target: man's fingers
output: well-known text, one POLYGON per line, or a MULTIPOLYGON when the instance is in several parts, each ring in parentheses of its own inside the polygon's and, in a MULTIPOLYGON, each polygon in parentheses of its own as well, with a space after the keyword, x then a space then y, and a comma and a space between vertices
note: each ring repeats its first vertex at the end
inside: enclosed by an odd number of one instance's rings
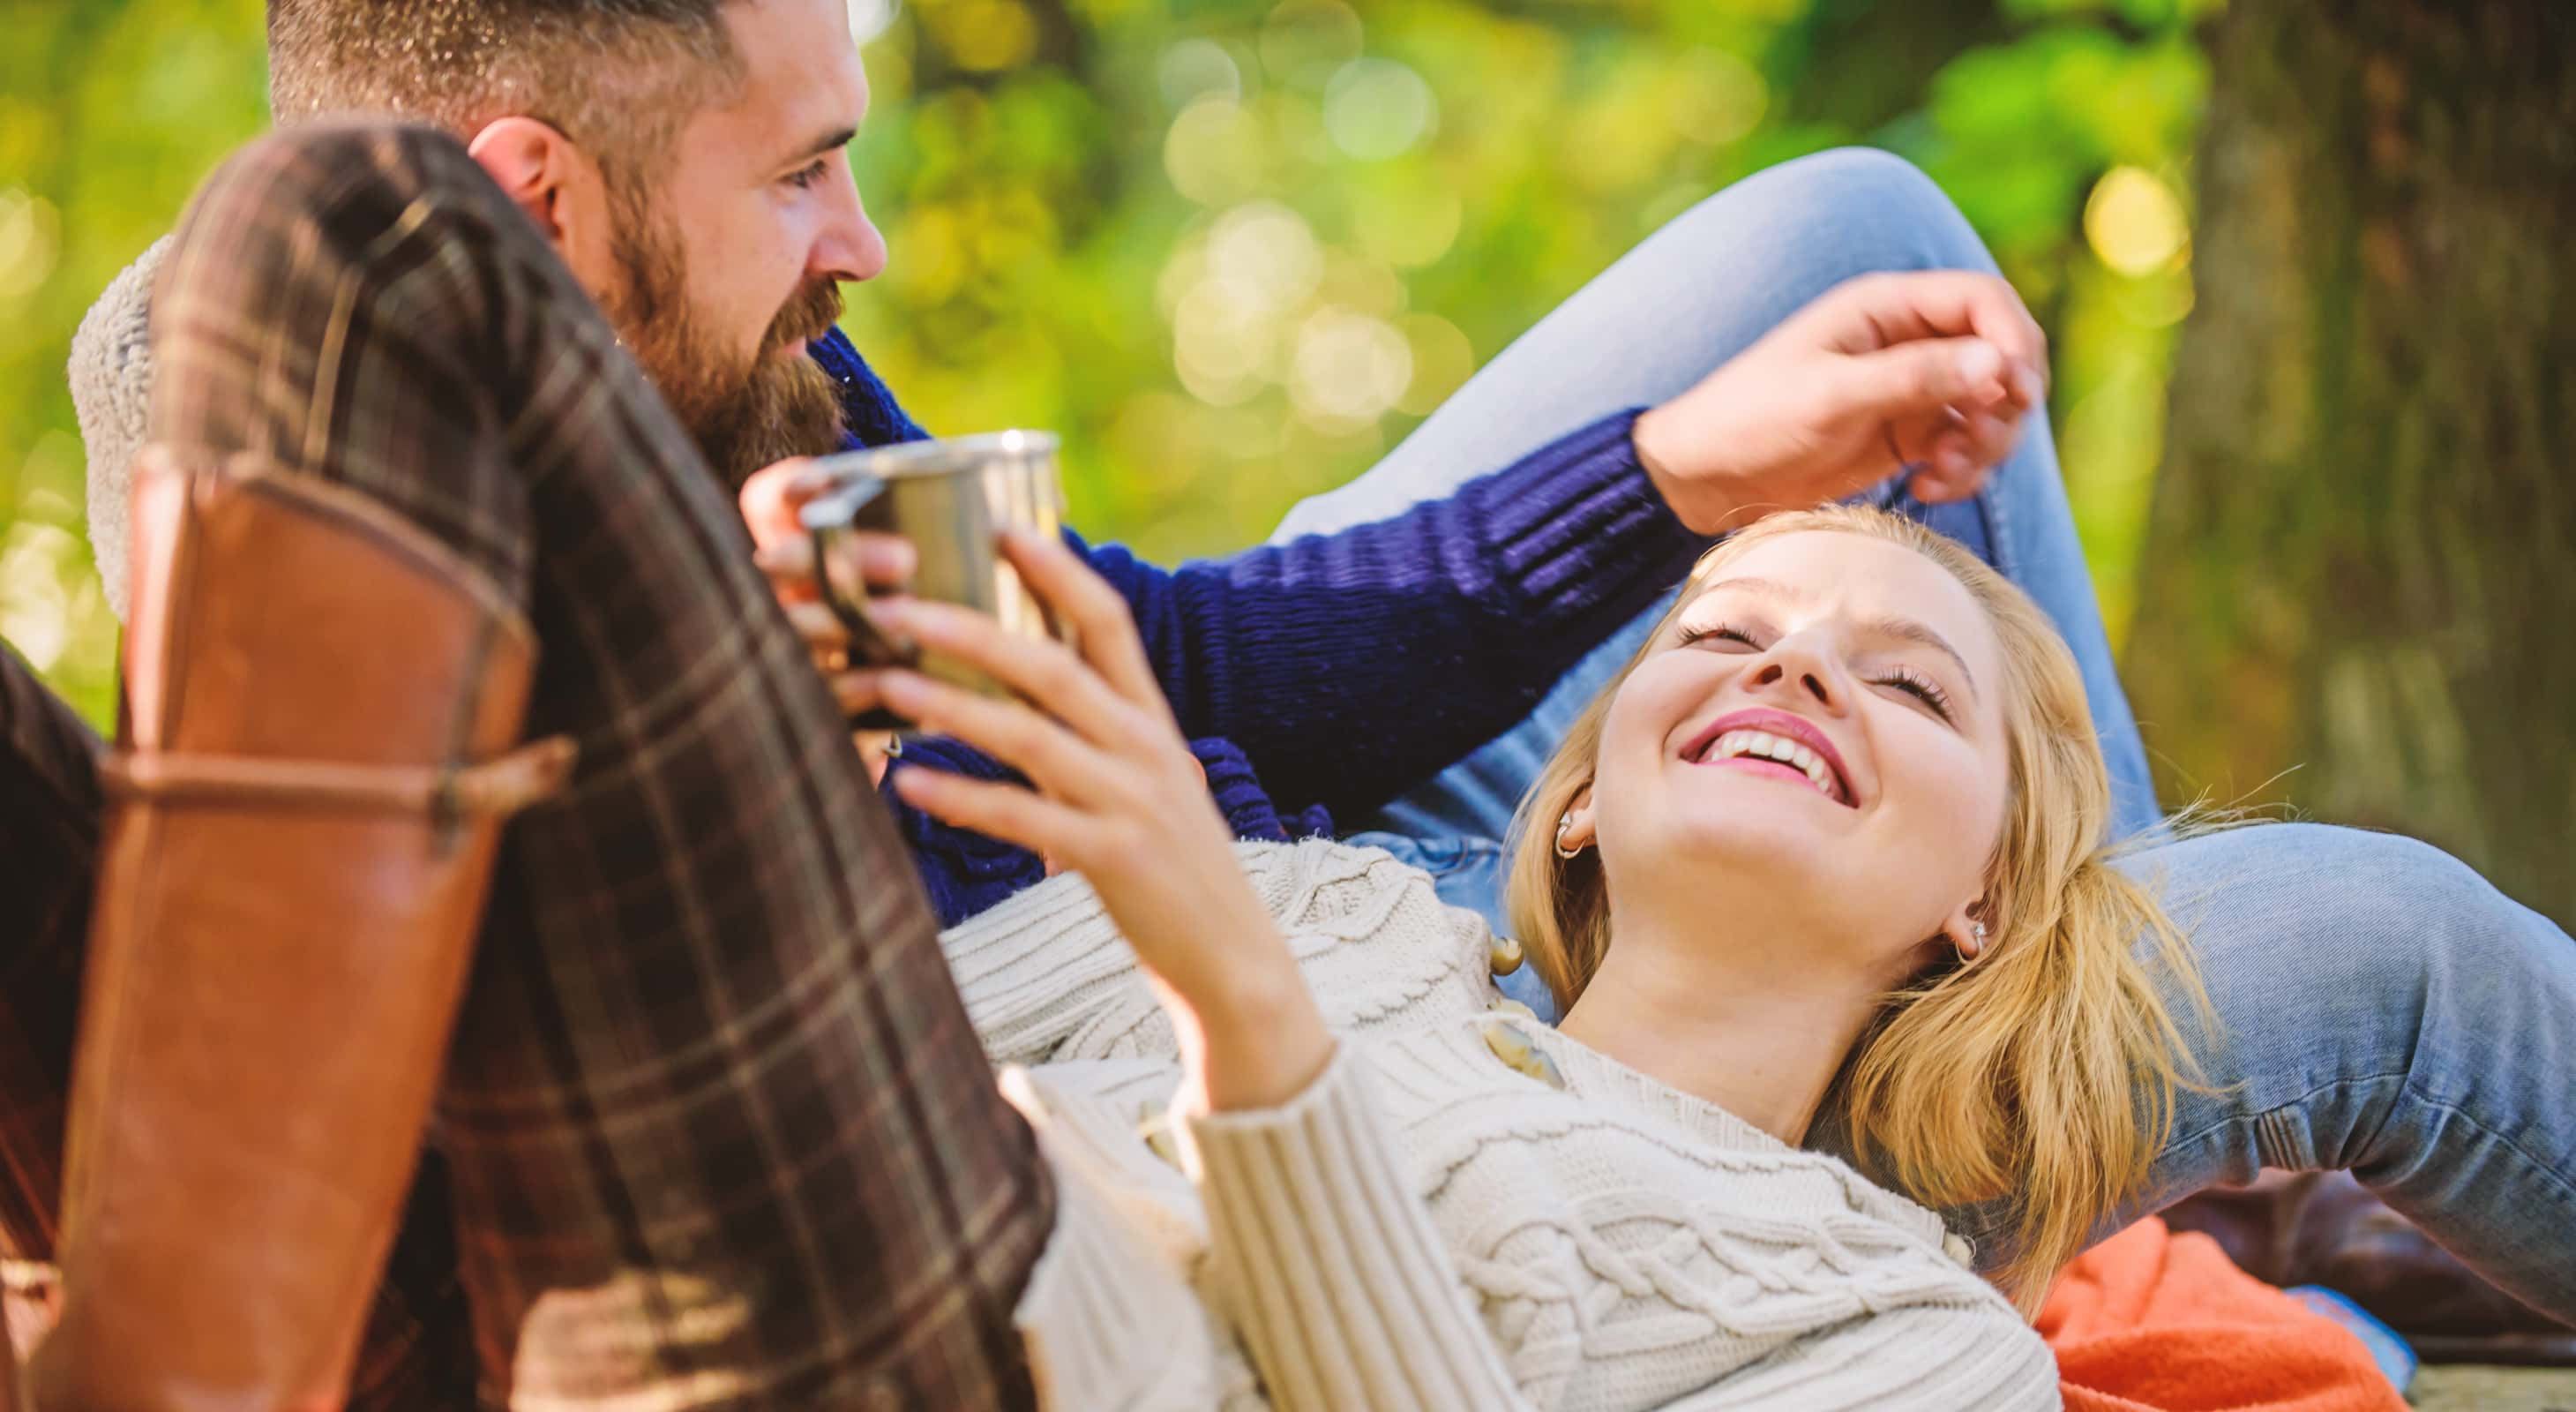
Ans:
POLYGON ((1975 271, 1940 270, 1879 273, 1855 278, 1831 290, 1812 306, 1825 323, 1827 340, 1836 351, 1857 354, 1926 340, 1977 337, 1995 346, 2010 366, 2027 374, 2008 383, 2008 397, 2023 411, 2045 399, 2048 379, 2048 347, 2045 333, 2010 284, 1997 276, 1975 271))
POLYGON ((1972 496, 1981 488, 1988 474, 1987 467, 1971 466, 1963 470, 1945 471, 1927 468, 1916 473, 1907 483, 1907 492, 1916 501, 1928 505, 1952 503, 1972 496))
MULTIPOLYGON (((899 536, 870 531, 853 531, 836 539, 831 569, 836 585, 859 585, 875 591, 894 591, 908 584, 918 569, 918 553, 910 542, 899 536)), ((755 552, 755 564, 779 586, 791 588, 811 587, 814 565, 813 541, 801 529, 760 545, 755 552)))
POLYGON ((918 569, 918 553, 909 541, 896 535, 868 531, 854 531, 836 541, 833 568, 836 575, 847 573, 869 587, 882 590, 902 587, 910 582, 918 569))
POLYGON ((1998 276, 1977 271, 1931 270, 1880 273, 1852 279, 1824 296, 1847 321, 1857 315, 1879 347, 1918 339, 1978 336, 1994 343, 2009 360, 2046 372, 2047 337, 2011 285, 1998 276))
POLYGON ((792 626, 810 650, 825 651, 847 648, 848 636, 846 628, 832 612, 818 602, 806 601, 786 604, 786 611, 792 626))
POLYGON ((859 669, 840 672, 832 675, 829 680, 836 703, 845 718, 855 717, 886 704, 882 688, 884 672, 880 670, 859 669))
POLYGON ((2018 413, 2026 413, 2042 406, 2046 400, 2047 384, 2044 373, 2025 364, 2015 363, 2010 372, 2011 395, 2009 401, 2011 408, 2018 413))
POLYGON ((2017 416, 2006 417, 1984 412, 1971 412, 1963 429, 1967 444, 1967 458, 1975 467, 1984 468, 1998 464, 2011 453, 2021 434, 2023 419, 2017 416))
POLYGON ((1953 338, 1910 342, 1844 357, 1834 392, 1841 413, 1875 419, 1891 419, 1938 411, 1953 404, 1984 405, 2004 397, 2005 359, 1993 345, 1980 338, 1953 338))
POLYGON ((813 463, 812 458, 796 458, 771 465, 748 478, 738 496, 738 504, 756 543, 764 546, 803 532, 796 509, 813 491, 801 483, 813 463))

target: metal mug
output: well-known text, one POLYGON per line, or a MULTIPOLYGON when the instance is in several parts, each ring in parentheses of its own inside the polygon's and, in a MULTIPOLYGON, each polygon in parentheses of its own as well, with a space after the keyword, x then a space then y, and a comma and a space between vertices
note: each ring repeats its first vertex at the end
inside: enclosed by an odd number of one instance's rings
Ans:
MULTIPOLYGON (((989 696, 1012 698, 1014 693, 976 668, 893 638, 869 618, 867 585, 842 582, 833 569, 848 532, 866 530, 898 535, 910 542, 917 554, 917 571, 899 593, 959 605, 991 615, 1007 633, 1069 642, 1069 632, 1033 593, 1000 550, 999 535, 1014 527, 1052 538, 1061 534, 1063 502, 1054 434, 1014 430, 963 438, 918 442, 821 458, 806 475, 824 488, 800 507, 800 519, 814 544, 817 593, 848 633, 852 666, 908 666, 934 678, 989 696)), ((903 729, 911 724, 879 707, 851 720, 861 729, 903 729)))

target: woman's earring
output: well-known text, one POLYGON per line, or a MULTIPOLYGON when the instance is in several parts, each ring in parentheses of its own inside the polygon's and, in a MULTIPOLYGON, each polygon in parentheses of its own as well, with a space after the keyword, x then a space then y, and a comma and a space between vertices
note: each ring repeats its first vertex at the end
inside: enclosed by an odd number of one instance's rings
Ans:
POLYGON ((1982 921, 1972 922, 1972 931, 1970 941, 1958 948, 1962 962, 1975 960, 1981 953, 1988 934, 1986 925, 1982 921))
POLYGON ((1565 842, 1566 836, 1574 823, 1570 812, 1561 816, 1559 825, 1555 834, 1555 853, 1560 860, 1572 860, 1582 851, 1580 847, 1569 848, 1565 842))

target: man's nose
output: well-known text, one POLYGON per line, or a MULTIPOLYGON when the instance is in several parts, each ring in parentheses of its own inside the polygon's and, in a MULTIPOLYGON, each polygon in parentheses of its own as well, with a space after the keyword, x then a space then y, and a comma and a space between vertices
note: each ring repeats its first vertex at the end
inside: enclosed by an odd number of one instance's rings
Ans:
POLYGON ((884 236, 867 215, 854 183, 837 186, 828 217, 813 254, 813 275, 843 282, 860 282, 876 278, 887 266, 888 252, 884 236))

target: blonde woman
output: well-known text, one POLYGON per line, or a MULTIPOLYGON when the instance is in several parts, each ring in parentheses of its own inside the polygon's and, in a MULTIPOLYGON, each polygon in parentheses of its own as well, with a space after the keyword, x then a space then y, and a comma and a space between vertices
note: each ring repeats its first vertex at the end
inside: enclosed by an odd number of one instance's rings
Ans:
POLYGON ((1235 845, 1212 810, 1116 597, 1052 544, 1014 542, 1013 556, 1080 627, 1084 656, 1007 640, 969 613, 911 604, 903 627, 1016 683, 1041 709, 998 703, 907 675, 887 688, 897 710, 1020 767, 1040 792, 921 771, 898 775, 909 799, 948 820, 1043 851, 1071 872, 950 932, 945 944, 971 1016, 1037 1129, 1059 1184, 1055 1233, 1018 1316, 1050 1404, 1315 1408, 2052 1407, 2055 1364, 2022 1315, 2147 1168, 2183 1069, 2180 1036, 2131 940, 2146 930, 2191 993, 2186 954, 2149 899, 2103 862, 2110 794, 2074 662, 2039 610, 1988 566, 1909 522, 1869 511, 1777 515, 1711 551, 1649 643, 1570 735, 1525 810, 1511 898, 1523 945, 1566 1011, 1556 1031, 1517 1016, 1491 979, 1523 955, 1387 854, 1339 845, 1235 845), (1989 1285, 1965 1242, 1899 1189, 1940 1205, 2009 1197, 2008 1258, 1989 1285), (1820 1121, 1839 1125, 1868 1172, 1800 1146, 1820 1121))

